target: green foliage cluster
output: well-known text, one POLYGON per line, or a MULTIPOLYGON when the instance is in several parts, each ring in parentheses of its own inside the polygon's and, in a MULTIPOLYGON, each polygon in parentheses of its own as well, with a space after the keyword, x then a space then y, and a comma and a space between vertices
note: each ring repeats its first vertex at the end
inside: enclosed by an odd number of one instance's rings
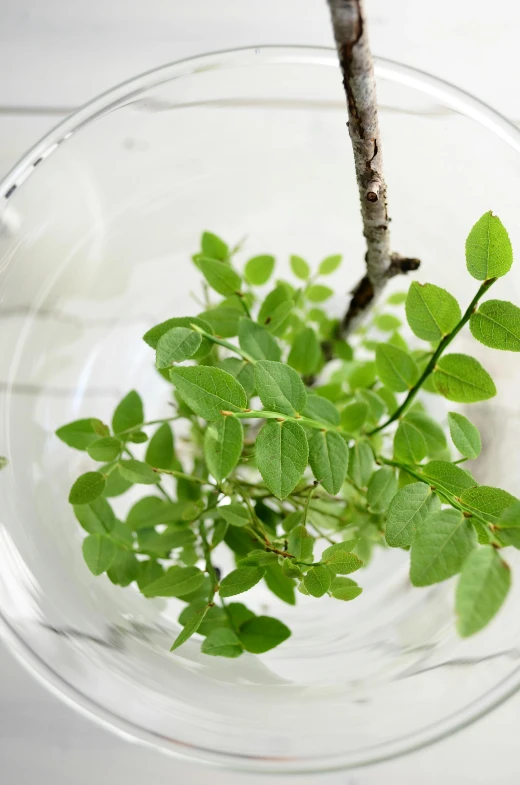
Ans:
POLYGON ((500 300, 481 301, 497 278, 507 273, 512 263, 511 241, 498 218, 487 212, 472 228, 465 247, 468 272, 482 284, 464 312, 452 294, 433 284, 412 283, 407 294, 388 297, 389 312, 375 312, 372 322, 347 343, 339 337, 338 321, 320 306, 334 291, 321 281, 342 263, 339 255, 324 258, 314 274, 306 260, 294 255, 289 262, 297 283, 277 280, 264 292, 275 271, 274 256, 252 257, 240 272, 227 243, 211 233, 203 233, 200 251, 192 258, 209 288, 221 297, 195 316, 171 318, 151 328, 143 338, 154 352, 157 370, 173 387, 174 415, 146 422, 141 397, 133 390, 116 406, 110 426, 92 417, 61 426, 56 435, 69 446, 86 452, 99 465, 75 480, 68 499, 85 534, 82 553, 90 570, 123 587, 134 583, 146 598, 177 597, 186 604, 178 619, 182 628, 171 649, 176 649, 196 632, 203 637, 202 652, 212 656, 237 657, 245 651, 261 654, 286 641, 291 631, 278 619, 254 613, 236 598, 263 582, 277 597, 293 606, 298 594, 351 602, 363 591, 351 575, 369 561, 375 545, 410 550, 410 580, 417 587, 429 586, 460 573, 456 591, 457 626, 461 636, 471 635, 485 626, 501 606, 510 586, 510 570, 503 556, 504 547, 520 547, 520 501, 499 488, 481 486, 460 463, 478 458, 482 447, 479 431, 461 412, 449 412, 447 429, 440 426, 416 397, 423 390, 461 404, 487 400, 497 393, 491 376, 474 357, 446 350, 466 323, 477 341, 499 350, 520 351, 520 308, 500 300), (123 520, 118 519, 110 501, 136 485, 149 486, 123 520), (411 333, 425 343, 409 347, 395 309, 403 305, 411 333), (231 552, 235 567, 222 575, 220 567, 226 549, 231 552), (191 449, 182 451, 182 438, 191 449))

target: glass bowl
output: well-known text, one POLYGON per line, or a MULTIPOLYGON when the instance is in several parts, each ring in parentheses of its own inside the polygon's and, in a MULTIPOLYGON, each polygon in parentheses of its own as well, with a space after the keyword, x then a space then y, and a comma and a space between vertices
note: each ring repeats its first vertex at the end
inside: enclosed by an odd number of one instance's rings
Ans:
MULTIPOLYGON (((168 387, 154 370, 152 353, 140 338, 150 326, 170 316, 199 312, 191 297, 199 283, 189 256, 197 250, 201 230, 210 229, 233 243, 247 236, 241 260, 262 252, 276 254, 280 271, 287 271, 290 252, 315 261, 336 252, 347 258, 333 280, 332 311, 342 314, 350 289, 362 274, 364 248, 342 86, 334 51, 326 49, 261 47, 204 56, 169 65, 119 86, 71 116, 33 149, 0 184, 1 417, 0 450, 11 462, 0 475, 0 607, 6 640, 32 671, 73 705, 122 734, 179 756, 245 770, 301 772, 348 768, 394 757, 439 739, 479 718, 518 688, 519 586, 488 630, 467 641, 459 640, 453 626, 453 587, 450 583, 422 590, 409 587, 406 553, 381 550, 360 579, 365 593, 351 605, 302 597, 296 610, 258 589, 253 602, 265 612, 278 613, 294 632, 288 643, 264 655, 228 660, 203 656, 196 638, 172 654, 168 650, 178 630, 179 601, 145 600, 132 585, 124 590, 90 574, 81 557, 81 532, 66 501, 72 479, 92 465, 86 454, 70 450, 53 435, 57 426, 86 415, 108 419, 120 396, 133 387, 144 396, 148 419, 168 415, 168 387)), ((423 259, 419 278, 447 287, 466 304, 471 297, 464 265, 464 239, 477 217, 492 207, 508 228, 515 248, 520 248, 520 226, 516 195, 520 177, 520 132, 502 117, 454 87, 402 65, 378 59, 376 66, 394 249, 423 259)), ((517 491, 520 365, 471 342, 471 347, 497 379, 498 398, 471 408, 486 444, 485 457, 473 469, 479 481, 517 491)), ((514 270, 493 294, 518 301, 520 273, 514 270)), ((130 503, 125 496, 114 501, 121 516, 130 503)), ((462 334, 457 343, 462 350, 471 339, 462 334)))

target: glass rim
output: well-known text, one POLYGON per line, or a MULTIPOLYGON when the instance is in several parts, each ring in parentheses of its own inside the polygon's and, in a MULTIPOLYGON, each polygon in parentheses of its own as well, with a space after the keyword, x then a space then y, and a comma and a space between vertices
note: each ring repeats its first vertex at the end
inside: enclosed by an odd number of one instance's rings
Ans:
MULTIPOLYGON (((391 760, 438 742, 467 727, 493 710, 515 694, 520 689, 520 665, 491 689, 469 704, 426 728, 404 737, 370 747, 360 752, 281 760, 268 757, 222 752, 199 745, 190 747, 189 754, 184 743, 144 728, 105 708, 71 684, 36 653, 0 609, 0 631, 10 650, 34 677, 68 705, 120 736, 187 761, 208 764, 232 770, 272 774, 318 773, 348 770, 391 760)), ((0 182, 0 198, 5 202, 30 175, 36 166, 81 128, 123 105, 141 92, 172 80, 212 68, 216 70, 259 65, 258 55, 262 57, 261 64, 314 65, 338 68, 336 50, 331 47, 291 45, 260 45, 212 52, 181 59, 126 80, 80 107, 57 125, 29 150, 0 182)), ((520 153, 520 130, 512 122, 472 95, 444 80, 417 69, 388 59, 374 57, 376 77, 418 90, 424 95, 441 100, 444 105, 484 126, 520 153)))

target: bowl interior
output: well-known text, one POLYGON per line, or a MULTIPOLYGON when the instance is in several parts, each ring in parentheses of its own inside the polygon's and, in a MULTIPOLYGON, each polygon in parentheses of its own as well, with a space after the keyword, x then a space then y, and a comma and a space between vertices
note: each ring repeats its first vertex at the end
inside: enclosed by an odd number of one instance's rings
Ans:
MULTIPOLYGON (((302 771, 354 766, 402 753, 449 733, 485 712, 517 687, 518 588, 489 629, 466 643, 458 639, 453 628, 453 585, 411 591, 405 553, 381 551, 360 577, 365 594, 352 605, 302 597, 294 609, 260 588, 252 600, 262 612, 279 614, 294 631, 289 642, 268 654, 227 661, 203 656, 195 639, 171 655, 168 650, 178 630, 179 601, 145 600, 133 586, 122 589, 89 574, 81 555, 82 532, 66 503, 70 483, 92 464, 85 454, 68 450, 53 434, 58 425, 87 415, 109 420, 116 403, 131 388, 144 397, 148 419, 168 415, 170 390, 153 368, 153 353, 140 338, 149 327, 167 317, 199 313, 200 281, 191 260, 203 229, 214 231, 233 244, 246 237, 238 262, 260 253, 274 253, 280 275, 287 273, 290 252, 315 263, 331 253, 342 253, 347 261, 331 280, 335 292, 330 308, 338 316, 363 268, 363 239, 341 83, 334 54, 327 50, 261 48, 208 56, 166 67, 116 89, 65 122, 27 156, 0 187, 0 297, 2 336, 0 359, 0 452, 8 452, 11 465, 0 474, 0 605, 9 639, 34 670, 71 700, 111 726, 177 754, 246 769, 302 771)), ((518 132, 477 102, 445 84, 395 64, 380 62, 377 66, 383 140, 395 249, 423 259, 419 279, 446 287, 465 304, 472 298, 464 263, 464 238, 477 217, 491 207, 508 227, 514 247, 520 247, 520 224, 514 198, 520 168, 518 132)), ((478 480, 516 492, 520 366, 460 335, 457 346, 480 358, 497 381, 499 397, 470 411, 485 440, 485 457, 472 467, 478 480)), ((519 301, 520 273, 513 271, 493 295, 519 301)), ((113 502, 122 517, 134 499, 131 493, 113 502)), ((446 407, 431 401, 440 422, 446 417, 446 407)), ((395 280, 392 289, 403 290, 407 282, 395 280)))

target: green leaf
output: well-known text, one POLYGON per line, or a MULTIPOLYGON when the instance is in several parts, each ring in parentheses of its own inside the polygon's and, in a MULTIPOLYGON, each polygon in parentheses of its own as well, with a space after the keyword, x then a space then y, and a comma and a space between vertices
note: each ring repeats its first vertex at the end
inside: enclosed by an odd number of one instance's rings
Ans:
POLYGON ((139 528, 137 533, 140 550, 148 554, 156 556, 167 558, 172 550, 193 544, 195 540, 195 536, 191 529, 187 528, 173 529, 167 529, 161 533, 157 532, 154 528, 139 528))
POLYGON ((290 532, 288 540, 288 552, 298 561, 308 562, 312 560, 314 543, 314 539, 308 532, 305 526, 301 525, 298 525, 290 532))
POLYGON ((457 617, 457 628, 459 633, 463 638, 474 634, 484 628, 500 609, 508 593, 511 583, 511 570, 492 546, 485 546, 470 553, 463 566, 456 592, 456 599, 455 606, 457 617))
POLYGON ((334 294, 334 290, 326 286, 319 284, 313 284, 308 287, 305 293, 306 298, 311 302, 323 302, 330 298, 334 294))
POLYGON ((348 446, 340 434, 333 431, 322 431, 316 430, 309 440, 309 462, 316 480, 332 495, 338 494, 342 486, 346 476, 349 458, 348 446))
POLYGON ((418 523, 414 539, 412 544, 410 578, 413 585, 418 586, 427 586, 445 580, 459 572, 466 558, 475 546, 475 534, 471 525, 460 512, 454 509, 445 509, 430 515, 418 523))
POLYGON ((326 594, 330 587, 331 581, 331 574, 327 568, 322 565, 309 568, 303 579, 304 585, 310 595, 318 598, 326 594))
POLYGON ((225 297, 232 295, 240 291, 241 285, 241 278, 233 269, 229 264, 209 258, 201 258, 197 260, 197 266, 200 270, 211 288, 225 297))
POLYGON ((458 413, 448 412, 448 421, 452 440, 455 446, 462 455, 469 459, 476 459, 479 455, 482 448, 481 437, 478 429, 465 417, 458 413))
POLYGON ((256 362, 255 369, 255 386, 262 403, 267 410, 278 412, 292 416, 302 411, 305 406, 307 395, 302 380, 296 371, 282 363, 265 360, 256 362))
POLYGON ((464 403, 471 403, 486 400, 496 395, 496 388, 492 379, 476 359, 463 354, 450 354, 442 357, 438 361, 436 369, 433 373, 433 380, 437 391, 449 400, 464 403))
POLYGON ((232 526, 242 527, 251 524, 251 517, 247 508, 243 505, 239 503, 234 503, 220 507, 218 509, 220 515, 226 522, 232 526))
POLYGON ((294 578, 303 579, 303 573, 299 566, 295 562, 294 558, 284 558, 281 567, 282 573, 285 577, 290 578, 294 578))
POLYGON ((369 482, 367 490, 367 501, 371 512, 377 514, 385 512, 388 508, 390 503, 398 491, 398 481, 394 468, 387 466, 383 466, 380 470, 376 471, 372 476, 369 482))
POLYGON ((117 458, 121 452, 122 448, 122 442, 118 439, 114 437, 103 437, 93 442, 87 447, 87 451, 91 458, 98 461, 105 462, 111 461, 117 458))
POLYGON ((471 315, 469 324, 472 335, 481 343, 492 348, 516 352, 520 351, 520 308, 509 302, 497 300, 490 300, 481 304, 478 310, 471 315))
POLYGON ((406 413, 404 420, 420 431, 427 445, 427 455, 433 456, 442 452, 446 449, 447 444, 443 429, 437 422, 427 415, 419 411, 412 411, 406 413))
POLYGON ((427 484, 420 482, 412 482, 401 489, 392 500, 388 510, 385 535, 387 543, 392 547, 407 547, 411 545, 417 526, 432 514, 439 511, 441 507, 440 501, 427 484))
POLYGON ((390 295, 387 299, 387 303, 393 305, 400 305, 406 302, 407 296, 407 292, 395 292, 390 295))
POLYGON ((254 566, 250 567, 240 567, 234 570, 224 577, 220 584, 219 593, 221 597, 228 597, 243 593, 247 591, 257 584, 264 576, 265 569, 254 566))
MULTIPOLYGON (((296 604, 294 580, 285 574, 279 565, 272 563, 266 569, 264 579, 267 586, 273 594, 287 604, 292 605, 296 604)), ((284 564, 289 560, 284 559, 284 564)))
POLYGON ((201 648, 202 653, 213 656, 221 656, 229 658, 235 658, 241 655, 243 651, 242 645, 238 637, 231 629, 224 627, 218 627, 209 633, 203 642, 201 648))
POLYGON ((161 577, 154 581, 147 584, 143 587, 142 592, 146 597, 180 597, 188 594, 194 591, 201 586, 204 580, 204 574, 197 567, 181 567, 176 565, 169 568, 161 577))
POLYGON ((428 449, 426 441, 421 431, 411 422, 405 419, 400 422, 394 437, 394 455, 396 459, 409 464, 418 464, 426 456, 428 449))
POLYGON ((351 552, 359 544, 359 539, 356 540, 344 541, 328 547, 323 553, 321 559, 325 563, 336 573, 346 575, 358 570, 363 566, 363 561, 355 554, 351 552))
POLYGON ((284 499, 291 493, 301 478, 307 465, 308 455, 308 445, 304 429, 295 422, 286 422, 280 423, 271 419, 263 426, 256 440, 256 460, 258 468, 269 490, 279 499, 284 499))
POLYGON ((244 275, 245 279, 249 284, 257 286, 265 284, 270 277, 274 269, 275 263, 275 257, 268 255, 260 255, 250 259, 245 266, 244 275))
POLYGON ((348 404, 342 411, 340 416, 343 429, 350 433, 355 433, 360 431, 366 422, 369 412, 369 408, 367 403, 363 401, 355 401, 355 402, 348 404))
POLYGON ((358 586, 356 582, 350 579, 344 578, 340 579, 336 578, 333 582, 331 588, 332 597, 339 600, 346 601, 352 600, 359 596, 362 592, 362 588, 358 586), (338 580, 345 581, 349 583, 337 583, 338 580))
POLYGON ((226 478, 236 466, 242 453, 244 436, 243 428, 240 421, 232 417, 227 416, 218 419, 207 426, 204 439, 204 455, 209 472, 219 482, 226 478))
MULTIPOLYGON (((286 317, 287 318, 293 305, 293 290, 288 284, 280 283, 268 294, 261 306, 258 315, 257 321, 262 325, 269 325, 271 330, 274 315, 278 308, 282 308, 290 304, 291 306, 287 312, 286 317)), ((277 327, 282 323, 280 322, 277 327)))
POLYGON ((370 389, 361 389, 356 393, 360 400, 367 404, 369 409, 368 416, 369 420, 374 424, 377 424, 384 413, 386 408, 385 402, 378 392, 376 392, 370 389))
POLYGON ((374 318, 374 323, 376 327, 380 330, 384 332, 393 332, 401 326, 401 320, 397 317, 391 314, 380 314, 374 318))
POLYGON ((393 414, 397 408, 398 404, 394 393, 385 387, 379 387, 377 390, 377 394, 384 402, 386 407, 389 414, 393 414))
POLYGON ((232 375, 220 369, 207 366, 194 366, 190 367, 178 367, 171 369, 170 374, 171 378, 187 404, 196 414, 210 421, 219 419, 222 411, 236 411, 243 410, 247 405, 247 396, 242 386, 232 375))
POLYGON ((136 557, 132 552, 124 550, 118 550, 114 561, 107 572, 108 577, 112 583, 124 587, 129 585, 136 580, 139 574, 139 563, 136 557))
POLYGON ((281 357, 281 351, 277 342, 270 332, 261 325, 246 318, 242 318, 239 323, 238 335, 240 348, 254 359, 259 360, 267 360, 280 361, 281 357))
POLYGON ((506 545, 510 545, 516 548, 520 548, 520 502, 516 501, 515 503, 502 512, 497 527, 499 531, 501 541, 506 545))
POLYGON ((178 648, 184 643, 197 631, 204 619, 208 611, 210 606, 206 605, 191 615, 172 645, 170 652, 178 648))
POLYGON ((129 441, 139 444, 144 443, 148 440, 148 436, 145 432, 141 430, 142 431, 135 431, 131 433, 128 437, 129 441))
POLYGON ((200 346, 202 341, 201 335, 197 332, 191 329, 184 327, 174 327, 164 334, 158 341, 156 353, 156 367, 159 369, 164 369, 171 366, 176 362, 181 362, 192 357, 200 346))
POLYGON ((322 353, 318 336, 312 327, 306 327, 296 335, 287 361, 289 365, 301 374, 314 374, 319 368, 322 361, 322 353))
POLYGON ((112 429, 116 435, 124 431, 126 431, 141 425, 144 421, 143 403, 140 397, 136 391, 131 391, 123 398, 116 408, 112 420, 112 429))
POLYGON ((228 357, 218 363, 217 367, 232 375, 242 386, 248 398, 253 395, 255 387, 254 366, 248 361, 235 357, 228 357))
POLYGON ((94 534, 106 534, 113 530, 116 521, 114 513, 109 503, 102 496, 89 504, 73 505, 74 513, 81 526, 89 533, 94 534))
POLYGON ((290 258, 290 264, 292 271, 296 277, 302 280, 308 280, 310 273, 310 268, 307 262, 302 258, 293 254, 290 258))
POLYGON ((143 498, 136 502, 130 510, 127 517, 126 523, 133 531, 137 531, 142 528, 148 528, 158 525, 171 524, 190 520, 194 507, 193 502, 169 502, 157 496, 149 496, 143 498))
MULTIPOLYGON (((167 320, 153 327, 143 336, 143 340, 153 349, 156 350, 161 337, 175 327, 182 327, 190 329, 192 324, 196 325, 206 332, 211 334, 213 332, 211 323, 205 320, 194 316, 192 317, 175 317, 167 320)), ((199 348, 192 357, 200 359, 206 356, 213 349, 213 343, 207 339, 203 338, 199 348)), ((218 331, 220 335, 224 334, 220 331, 218 331)))
POLYGON ((409 391, 419 377, 419 369, 414 359, 411 355, 399 348, 388 344, 378 344, 376 351, 376 365, 377 373, 382 383, 391 390, 397 392, 409 391))
POLYGON ((278 562, 278 556, 272 552, 260 549, 254 549, 249 552, 247 556, 240 560, 237 564, 238 567, 252 566, 265 567, 278 562))
POLYGON ((367 485, 373 472, 374 462, 374 456, 370 446, 367 441, 360 440, 355 442, 354 446, 350 450, 348 473, 351 478, 356 485, 361 488, 365 488, 367 485))
POLYGON ((333 403, 322 397, 314 394, 308 394, 305 407, 302 411, 303 416, 323 422, 324 424, 339 425, 340 421, 340 416, 336 407, 333 403))
POLYGON ((288 533, 292 531, 296 526, 302 523, 303 517, 303 511, 298 510, 288 514, 282 521, 282 527, 284 532, 288 533))
POLYGON ((447 291, 437 286, 428 283, 424 285, 414 281, 411 285, 406 300, 406 314, 409 325, 416 336, 424 340, 436 343, 451 332, 461 319, 461 311, 457 300, 447 291))
POLYGON ((442 491, 446 491, 451 494, 458 495, 468 488, 474 487, 477 483, 469 472, 447 461, 438 460, 434 460, 421 467, 421 473, 424 477, 426 482, 442 491))
POLYGON ((460 496, 460 502, 467 508, 478 513, 487 519, 492 523, 497 523, 502 513, 513 504, 518 501, 514 496, 499 488, 484 486, 476 486, 463 491, 460 496))
POLYGON ((149 443, 146 454, 146 463, 155 468, 168 470, 171 469, 174 461, 174 444, 173 433, 169 423, 162 423, 152 437, 149 443))
MULTIPOLYGON (((208 332, 214 332, 218 335, 224 338, 232 337, 237 335, 239 326, 239 322, 243 315, 243 311, 229 306, 220 306, 204 311, 201 315, 209 328, 208 332)), ((210 345, 210 350, 214 345, 207 339, 203 339, 202 347, 205 342, 210 345)), ((203 319, 195 320, 191 319, 190 322, 196 324, 203 319)))
MULTIPOLYGON (((103 496, 110 498, 120 496, 133 486, 120 475, 119 471, 111 471, 111 473, 106 476, 106 484, 103 496)), ((105 465, 100 467, 100 471, 104 473, 113 467, 109 465, 105 465)))
POLYGON ((87 418, 75 421, 63 426, 56 430, 56 434, 60 440, 72 448, 80 450, 87 450, 88 446, 98 440, 101 435, 108 436, 108 430, 99 419, 93 418, 87 418))
POLYGON ((260 654, 269 651, 282 643, 290 637, 291 633, 287 626, 277 619, 269 616, 258 616, 247 620, 241 625, 239 631, 239 636, 245 650, 255 654, 260 654))
POLYGON ((145 586, 155 581, 164 574, 164 570, 161 564, 153 559, 138 562, 138 570, 137 583, 140 590, 142 592, 145 586))
POLYGON ((146 463, 132 459, 121 460, 118 465, 118 469, 123 478, 132 483, 141 484, 156 484, 160 482, 160 475, 156 472, 146 463))
POLYGON ((104 475, 99 472, 87 472, 79 477, 72 486, 69 496, 69 503, 76 505, 83 505, 92 502, 101 496, 106 486, 106 479, 104 475))
POLYGON ((322 260, 319 266, 318 271, 319 275, 328 275, 334 272, 340 265, 342 261, 342 255, 332 255, 322 260))
POLYGON ((203 254, 209 257, 217 260, 224 261, 229 257, 229 249, 226 243, 219 237, 211 232, 206 231, 202 234, 201 241, 201 249, 203 254))
POLYGON ((100 575, 108 570, 112 565, 116 557, 117 550, 115 545, 111 539, 101 534, 90 534, 84 539, 82 547, 83 556, 86 563, 91 572, 95 575, 100 575))
POLYGON ((508 234, 500 219, 489 211, 482 216, 472 228, 466 241, 466 257, 467 269, 474 278, 481 281, 487 280, 505 275, 511 267, 513 259, 512 248, 508 234))

